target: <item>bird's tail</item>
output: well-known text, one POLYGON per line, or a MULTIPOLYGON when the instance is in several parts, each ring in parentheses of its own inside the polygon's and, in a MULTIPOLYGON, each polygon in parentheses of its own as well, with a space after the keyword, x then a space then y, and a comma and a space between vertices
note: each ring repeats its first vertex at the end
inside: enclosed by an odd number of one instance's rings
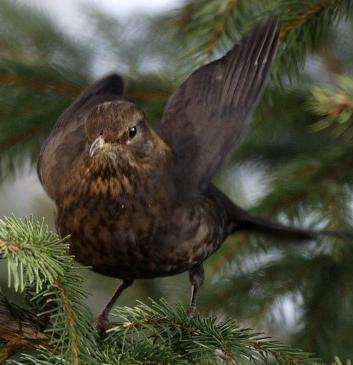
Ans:
POLYGON ((323 230, 316 230, 291 227, 281 223, 259 218, 251 215, 241 209, 234 204, 232 208, 232 220, 235 224, 234 225, 233 231, 240 230, 247 230, 257 232, 287 240, 297 240, 302 242, 319 239, 323 237, 330 237, 345 240, 353 241, 353 233, 323 230))
POLYGON ((210 189, 212 190, 211 194, 221 201, 222 206, 226 208, 227 214, 229 221, 229 233, 244 230, 255 232, 263 233, 263 234, 287 240, 297 240, 302 242, 320 239, 322 237, 331 237, 346 240, 353 241, 353 233, 322 230, 315 230, 290 227, 284 224, 253 216, 235 204, 224 194, 217 189, 213 187, 210 189))

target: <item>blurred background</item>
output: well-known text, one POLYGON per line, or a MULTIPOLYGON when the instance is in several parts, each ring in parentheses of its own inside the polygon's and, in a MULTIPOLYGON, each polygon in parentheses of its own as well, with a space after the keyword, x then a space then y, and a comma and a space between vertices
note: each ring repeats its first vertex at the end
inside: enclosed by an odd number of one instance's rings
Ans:
MULTIPOLYGON (((224 165, 216 180, 217 185, 241 206, 256 214, 300 227, 348 231, 352 230, 353 125, 353 5, 351 0, 322 1, 274 0, 264 1, 222 0, 132 0, 126 1, 58 0, 0 0, 0 218, 14 213, 17 217, 33 216, 46 221, 54 230, 54 207, 41 188, 35 169, 40 147, 60 114, 85 87, 98 78, 112 71, 121 73, 126 80, 127 94, 144 107, 151 122, 157 123, 168 98, 182 79, 196 67, 221 55, 257 22, 276 13, 282 22, 281 41, 271 80, 257 111, 249 135, 224 165)), ((230 238, 206 264, 206 282, 198 299, 201 313, 235 317, 241 323, 330 360, 335 355, 353 359, 353 242, 327 239, 301 246, 241 233, 230 238)), ((148 281, 138 280, 119 300, 119 305, 133 305, 139 300, 164 297, 170 302, 188 303, 190 290, 187 275, 148 281)), ((118 281, 84 270, 85 288, 90 294, 89 304, 95 314, 100 309, 114 291, 118 281)), ((3 291, 7 290, 6 266, 0 262, 0 284, 3 291)))

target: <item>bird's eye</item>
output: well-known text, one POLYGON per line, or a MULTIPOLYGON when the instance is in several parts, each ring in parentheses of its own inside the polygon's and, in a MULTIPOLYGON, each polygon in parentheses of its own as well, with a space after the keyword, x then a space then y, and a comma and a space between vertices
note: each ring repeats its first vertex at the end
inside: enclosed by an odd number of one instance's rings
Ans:
POLYGON ((137 132, 137 130, 136 126, 132 126, 134 127, 129 128, 128 135, 130 139, 132 139, 136 136, 137 132))

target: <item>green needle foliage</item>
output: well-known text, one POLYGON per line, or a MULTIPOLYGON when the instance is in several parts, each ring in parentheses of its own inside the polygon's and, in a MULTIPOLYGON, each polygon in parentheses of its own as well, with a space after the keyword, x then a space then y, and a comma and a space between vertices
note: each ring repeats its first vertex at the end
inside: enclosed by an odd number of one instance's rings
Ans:
POLYGON ((331 127, 335 136, 350 140, 353 138, 352 124, 353 120, 353 76, 342 76, 337 78, 337 83, 334 85, 320 86, 313 88, 311 97, 308 104, 311 109, 318 115, 324 117, 320 120, 312 125, 312 129, 314 132, 331 127))
POLYGON ((42 364, 66 363, 71 364, 91 364, 91 353, 95 347, 95 340, 92 329, 90 313, 82 303, 87 295, 81 290, 82 279, 74 265, 74 259, 67 255, 68 247, 67 240, 62 240, 54 233, 49 231, 45 224, 34 222, 31 218, 23 221, 10 217, 0 221, 0 258, 6 259, 8 267, 8 285, 16 290, 22 292, 27 288, 26 296, 31 296, 30 301, 31 306, 35 308, 35 312, 42 321, 46 322, 44 332, 48 337, 48 348, 40 350, 38 356, 25 356, 25 363, 42 364), (52 354, 57 355, 57 360, 51 359, 52 354))
MULTIPOLYGON (((19 220, 12 217, 0 221, 0 258, 7 261, 9 286, 25 294, 27 307, 12 306, 2 297, 1 306, 9 308, 9 316, 16 316, 20 322, 24 320, 24 315, 40 328, 43 333, 41 346, 33 353, 24 353, 19 360, 8 360, 7 364, 117 364, 214 364, 218 363, 253 364, 273 363, 278 364, 311 364, 320 362, 309 354, 280 343, 246 329, 241 329, 234 319, 219 321, 214 318, 197 316, 190 321, 183 306, 172 307, 163 300, 158 303, 152 301, 151 306, 140 303, 135 308, 123 307, 114 312, 119 319, 111 329, 108 338, 99 344, 96 338, 91 316, 83 301, 87 295, 81 290, 82 280, 78 270, 74 265, 73 258, 67 255, 68 245, 42 223, 35 222, 31 219, 19 220)), ((0 323, 0 339, 6 340, 11 335, 5 331, 6 323, 0 323)), ((0 357, 9 345, 5 341, 0 346, 0 357)), ((21 342, 21 326, 19 326, 17 340, 21 342)), ((16 337, 14 332, 11 337, 16 337)))
MULTIPOLYGON (((141 351, 148 346, 155 346, 167 356, 182 360, 181 363, 202 364, 232 364, 257 364, 272 363, 277 364, 286 363, 311 364, 320 362, 319 360, 299 350, 293 349, 247 329, 241 329, 235 320, 229 320, 217 321, 216 318, 197 316, 190 321, 183 306, 172 307, 162 300, 158 303, 153 301, 151 306, 141 303, 134 308, 124 307, 115 310, 115 316, 121 318, 120 323, 111 329, 108 341, 112 347, 121 349, 122 355, 128 359, 133 351, 141 351)), ((168 357, 161 363, 166 363, 170 361, 168 357)))
MULTIPOLYGON (((250 133, 226 164, 237 175, 222 174, 217 181, 234 201, 242 203, 255 214, 283 221, 292 225, 352 232, 352 192, 353 170, 352 154, 353 52, 353 0, 187 0, 177 11, 150 18, 140 15, 124 21, 91 9, 86 12, 93 33, 75 39, 62 32, 42 13, 9 0, 1 0, 0 8, 0 181, 12 176, 25 164, 34 167, 40 145, 63 110, 84 87, 97 78, 100 69, 122 72, 126 79, 128 96, 146 108, 149 119, 156 123, 178 80, 197 66, 221 55, 256 23, 276 14, 282 24, 281 38, 272 78, 255 115, 250 133), (247 185, 253 185, 259 192, 254 199, 247 185)), ((48 335, 50 345, 38 353, 25 355, 21 361, 46 364, 50 352, 52 363, 70 363, 80 354, 81 363, 127 364, 156 363, 226 363, 273 362, 280 361, 270 349, 277 348, 280 354, 290 355, 291 350, 260 339, 255 333, 241 330, 232 320, 236 320, 321 357, 328 364, 338 354, 335 364, 344 364, 346 359, 353 358, 352 316, 353 304, 353 253, 351 241, 324 239, 300 247, 244 233, 235 235, 208 261, 206 269, 208 280, 200 294, 200 309, 212 313, 215 318, 234 318, 222 321, 198 318, 184 329, 186 319, 181 308, 169 307, 163 302, 122 309, 118 314, 123 319, 112 331, 109 339, 102 343, 95 340, 89 314, 81 302, 86 298, 80 287, 81 279, 71 257, 66 256, 66 243, 31 221, 20 223, 11 218, 0 227, 11 226, 9 232, 2 228, 2 255, 7 255, 10 285, 28 299, 24 311, 30 315, 42 313, 37 324, 48 335), (280 315, 284 302, 290 303, 295 319, 280 315), (11 242, 24 248, 13 253, 11 242), (68 302, 74 316, 69 315, 68 302), (21 240, 12 235, 21 233, 21 240), (77 328, 73 335, 73 322, 77 328), (224 358, 229 351, 231 358, 224 358)), ((305 363, 307 355, 294 351, 295 361, 305 363)), ((159 287, 154 292, 164 292, 159 287)))
POLYGON ((258 22, 275 15, 280 19, 282 27, 281 36, 282 41, 279 48, 274 67, 274 74, 283 78, 283 74, 290 79, 299 72, 308 53, 320 48, 327 38, 327 33, 332 25, 336 25, 338 21, 351 16, 353 4, 351 0, 269 0, 265 2, 257 1, 233 0, 213 0, 209 1, 190 1, 181 13, 179 22, 183 30, 193 46, 187 55, 195 57, 195 62, 203 63, 215 54, 224 53, 234 42, 239 36, 253 26, 254 22, 258 22))

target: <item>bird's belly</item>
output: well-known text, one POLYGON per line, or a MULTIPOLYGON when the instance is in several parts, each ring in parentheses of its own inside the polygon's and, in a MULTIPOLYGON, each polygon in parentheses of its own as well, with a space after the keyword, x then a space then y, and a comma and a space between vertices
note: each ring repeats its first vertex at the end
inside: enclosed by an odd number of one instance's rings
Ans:
POLYGON ((142 210, 126 211, 121 216, 117 215, 113 218, 99 214, 99 219, 91 214, 84 214, 80 208, 80 216, 74 209, 70 214, 58 211, 57 222, 57 227, 61 236, 71 235, 70 251, 80 263, 103 275, 125 279, 149 278, 173 275, 191 269, 197 262, 202 260, 214 250, 211 246, 206 253, 204 242, 200 242, 200 253, 194 247, 191 251, 189 242, 182 242, 176 237, 169 241, 162 239, 164 231, 168 231, 168 217, 164 217, 162 227, 156 224, 157 219, 150 210, 148 214, 142 210), (78 220, 77 216, 84 217, 78 220))
POLYGON ((101 210, 99 205, 91 206, 76 204, 71 206, 67 209, 58 209, 57 221, 57 227, 61 236, 71 235, 70 251, 79 262, 104 275, 126 279, 149 278, 172 275, 186 271, 203 261, 218 248, 223 240, 223 223, 218 214, 213 214, 214 206, 207 200, 200 204, 191 204, 192 208, 181 207, 168 213, 164 205, 154 204, 147 207, 142 205, 123 205, 118 210, 116 205, 110 209, 105 203, 101 210))
POLYGON ((185 254, 172 254, 166 249, 161 249, 153 242, 149 240, 124 240, 117 237, 109 242, 97 239, 92 241, 90 237, 85 238, 78 238, 75 234, 71 234, 70 254, 71 252, 81 264, 88 266, 93 270, 104 275, 125 279, 151 278, 174 275, 191 269, 198 262, 192 259, 192 256, 185 254))

